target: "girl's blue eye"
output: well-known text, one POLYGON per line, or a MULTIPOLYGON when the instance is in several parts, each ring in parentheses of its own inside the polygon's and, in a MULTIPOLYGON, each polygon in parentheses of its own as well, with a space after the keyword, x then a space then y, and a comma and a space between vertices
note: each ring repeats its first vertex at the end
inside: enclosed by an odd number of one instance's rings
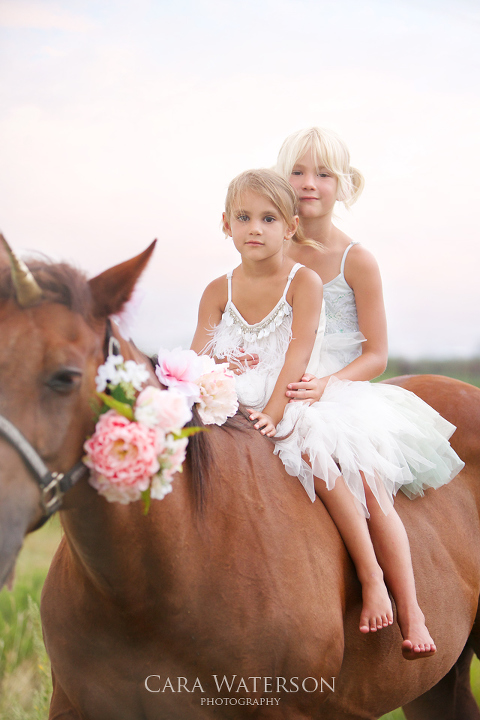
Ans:
POLYGON ((291 175, 301 175, 301 172, 299 171, 294 171, 296 170, 292 171, 291 175))
POLYGON ((237 215, 237 220, 241 221, 239 222, 244 222, 248 221, 248 216, 246 215, 239 215, 238 217, 237 215))
POLYGON ((265 222, 270 223, 274 222, 276 219, 275 217, 271 216, 267 216, 263 219, 265 219, 265 222))

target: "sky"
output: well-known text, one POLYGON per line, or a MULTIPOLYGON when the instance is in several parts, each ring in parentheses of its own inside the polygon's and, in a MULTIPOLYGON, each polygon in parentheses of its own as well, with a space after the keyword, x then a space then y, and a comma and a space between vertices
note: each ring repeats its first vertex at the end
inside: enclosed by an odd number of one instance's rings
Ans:
POLYGON ((157 237, 157 250, 139 286, 140 305, 132 334, 138 345, 148 353, 163 347, 189 346, 195 329, 198 303, 205 285, 240 262, 238 255, 219 227, 228 182, 245 168, 273 166, 283 138, 295 130, 315 125, 333 129, 348 142, 353 163, 366 177, 366 190, 350 211, 338 207, 338 226, 373 252, 382 270, 392 357, 461 357, 480 355, 478 202, 480 157, 480 4, 475 0, 145 0, 0 0, 0 228, 12 246, 25 256, 32 250, 77 265, 91 276, 142 251, 157 237))

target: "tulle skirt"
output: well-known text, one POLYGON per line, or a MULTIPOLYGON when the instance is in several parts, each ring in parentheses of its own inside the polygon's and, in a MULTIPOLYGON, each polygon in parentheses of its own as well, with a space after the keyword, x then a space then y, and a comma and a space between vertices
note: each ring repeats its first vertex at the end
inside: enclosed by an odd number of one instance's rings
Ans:
POLYGON ((287 405, 282 421, 277 426, 277 437, 286 437, 275 442, 275 453, 279 455, 289 474, 299 478, 311 500, 315 499, 314 476, 324 481, 328 489, 332 489, 337 478, 341 475, 367 517, 368 512, 361 472, 385 514, 390 509, 393 497, 400 488, 409 497, 421 496, 426 488, 437 488, 447 483, 465 466, 447 441, 456 428, 414 394, 402 388, 392 385, 345 381, 332 377, 329 381, 320 401, 311 405, 297 401, 287 405))

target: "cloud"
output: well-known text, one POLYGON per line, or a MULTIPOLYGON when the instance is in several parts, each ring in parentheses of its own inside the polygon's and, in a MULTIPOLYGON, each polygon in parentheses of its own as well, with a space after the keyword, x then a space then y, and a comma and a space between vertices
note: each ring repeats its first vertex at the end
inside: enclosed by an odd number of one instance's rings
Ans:
POLYGON ((35 0, 2 0, 0 4, 0 27, 49 30, 61 30, 71 32, 88 32, 95 28, 96 24, 92 20, 85 16, 73 14, 67 11, 61 4, 53 2, 35 2, 35 0))

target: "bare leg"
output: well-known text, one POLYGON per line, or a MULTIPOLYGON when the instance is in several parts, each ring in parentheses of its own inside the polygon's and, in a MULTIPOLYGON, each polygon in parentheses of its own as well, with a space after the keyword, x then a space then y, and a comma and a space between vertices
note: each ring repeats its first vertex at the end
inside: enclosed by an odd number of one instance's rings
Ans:
POLYGON ((321 498, 337 527, 355 566, 358 577, 362 586, 363 605, 360 620, 360 632, 367 633, 393 624, 393 614, 390 599, 384 581, 382 570, 377 560, 367 524, 366 518, 359 513, 352 495, 346 486, 342 477, 338 477, 333 490, 327 490, 325 483, 319 479, 315 478, 315 488, 317 495, 321 498))
MULTIPOLYGON (((402 644, 402 653, 406 659, 416 659, 428 657, 435 653, 436 647, 425 624, 425 618, 418 604, 408 537, 404 526, 392 504, 387 516, 383 512, 369 487, 364 481, 367 504, 370 515, 368 522, 371 538, 378 561, 383 570, 386 583, 393 595, 397 608, 398 621, 404 640, 402 644)), ((385 504, 390 503, 383 486, 379 484, 379 490, 384 496, 385 504)))

